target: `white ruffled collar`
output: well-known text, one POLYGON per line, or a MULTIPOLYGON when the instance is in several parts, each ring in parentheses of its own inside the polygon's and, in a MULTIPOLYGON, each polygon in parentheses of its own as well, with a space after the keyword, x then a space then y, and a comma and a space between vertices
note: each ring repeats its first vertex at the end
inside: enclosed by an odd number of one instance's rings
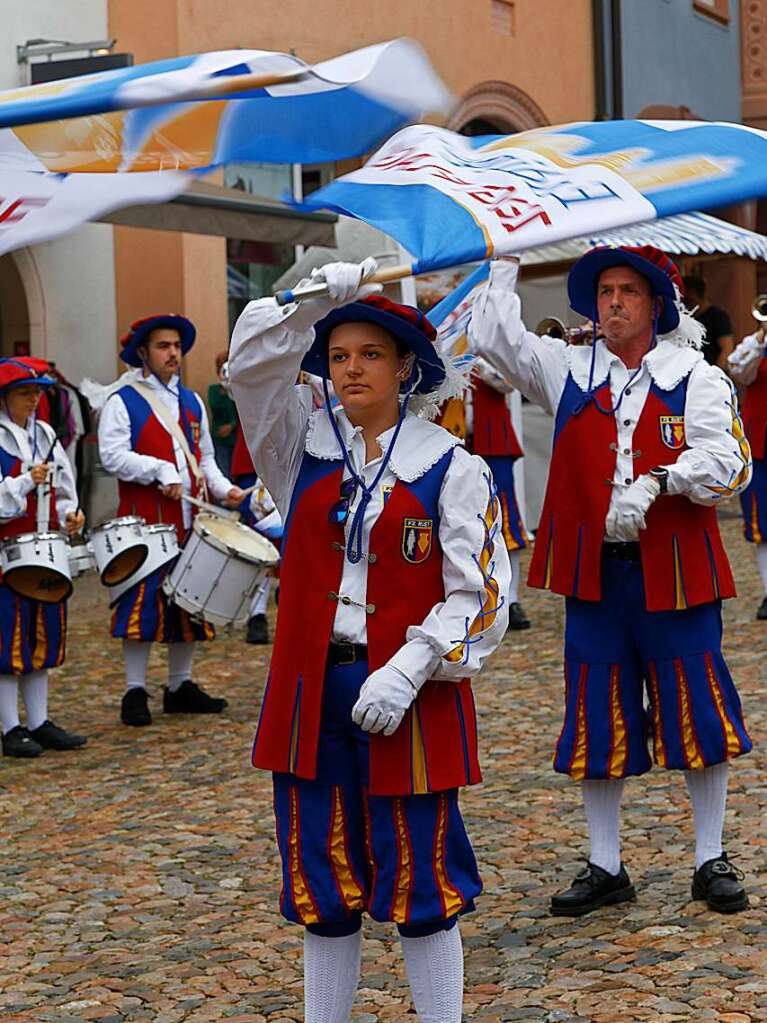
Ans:
MULTIPOLYGON (((702 353, 690 347, 681 347, 671 342, 660 339, 654 349, 645 355, 642 361, 656 386, 665 391, 671 390, 687 377, 695 365, 703 359, 702 353)), ((585 391, 588 387, 592 348, 584 346, 568 346, 566 350, 568 365, 573 378, 580 389, 585 391)), ((604 341, 600 339, 597 343, 593 384, 595 388, 604 383, 608 376, 611 365, 620 359, 608 350, 604 341)))
MULTIPOLYGON (((449 451, 461 442, 444 428, 408 412, 403 423, 389 462, 389 468, 400 481, 409 483, 419 479, 449 451)), ((323 460, 338 460, 340 456, 338 441, 325 409, 318 409, 310 415, 305 447, 308 454, 323 460)), ((342 410, 338 408, 335 413, 337 422, 348 449, 360 428, 353 427, 342 410)), ((381 449, 385 451, 393 433, 393 428, 384 432, 378 439, 381 449)))

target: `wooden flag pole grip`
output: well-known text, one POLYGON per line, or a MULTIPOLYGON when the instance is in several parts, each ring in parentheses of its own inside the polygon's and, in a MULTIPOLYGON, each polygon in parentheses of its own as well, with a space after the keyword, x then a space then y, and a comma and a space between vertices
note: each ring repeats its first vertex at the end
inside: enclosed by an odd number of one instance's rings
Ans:
MULTIPOLYGON (((281 306, 293 302, 299 302, 307 299, 326 296, 328 292, 326 283, 321 281, 307 285, 299 289, 280 291, 275 294, 276 303, 281 306)), ((362 283, 379 283, 383 284, 390 283, 404 279, 413 275, 413 264, 407 263, 379 269, 362 283)))

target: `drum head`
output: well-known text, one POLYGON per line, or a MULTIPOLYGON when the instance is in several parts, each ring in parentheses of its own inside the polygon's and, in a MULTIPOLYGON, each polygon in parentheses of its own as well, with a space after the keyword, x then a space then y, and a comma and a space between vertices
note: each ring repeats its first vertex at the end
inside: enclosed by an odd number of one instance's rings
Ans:
POLYGON ((148 556, 148 547, 144 545, 137 545, 126 550, 115 556, 108 564, 101 575, 101 580, 104 585, 111 586, 116 586, 137 572, 148 556))
POLYGON ((212 545, 241 559, 266 568, 275 565, 279 562, 279 553, 271 542, 250 528, 238 522, 217 515, 199 514, 194 521, 195 531, 207 538, 212 545))
POLYGON ((44 603, 58 603, 66 599, 71 595, 73 587, 70 579, 60 573, 44 567, 36 566, 22 566, 6 571, 3 576, 3 580, 17 595, 44 603))

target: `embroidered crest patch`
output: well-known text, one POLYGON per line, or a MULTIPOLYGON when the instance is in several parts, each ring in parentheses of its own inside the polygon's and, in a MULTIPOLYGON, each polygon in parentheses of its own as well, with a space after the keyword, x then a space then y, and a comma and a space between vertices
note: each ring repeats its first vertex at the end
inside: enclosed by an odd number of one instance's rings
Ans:
POLYGON ((433 523, 431 519, 404 518, 403 522, 402 543, 402 553, 406 561, 412 564, 418 564, 424 562, 430 555, 432 544, 432 533, 433 523))
POLYGON ((680 415, 672 415, 668 416, 660 416, 659 419, 661 438, 665 446, 673 450, 677 450, 683 447, 686 442, 684 420, 684 416, 680 415))

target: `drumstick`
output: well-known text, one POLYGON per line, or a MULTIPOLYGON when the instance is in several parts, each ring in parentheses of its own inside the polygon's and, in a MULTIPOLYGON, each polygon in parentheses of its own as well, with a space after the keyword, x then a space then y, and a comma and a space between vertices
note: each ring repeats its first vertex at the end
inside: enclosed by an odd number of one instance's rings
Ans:
POLYGON ((181 499, 198 507, 203 510, 221 517, 239 521, 239 513, 234 510, 228 510, 201 500, 190 495, 183 494, 181 499))

